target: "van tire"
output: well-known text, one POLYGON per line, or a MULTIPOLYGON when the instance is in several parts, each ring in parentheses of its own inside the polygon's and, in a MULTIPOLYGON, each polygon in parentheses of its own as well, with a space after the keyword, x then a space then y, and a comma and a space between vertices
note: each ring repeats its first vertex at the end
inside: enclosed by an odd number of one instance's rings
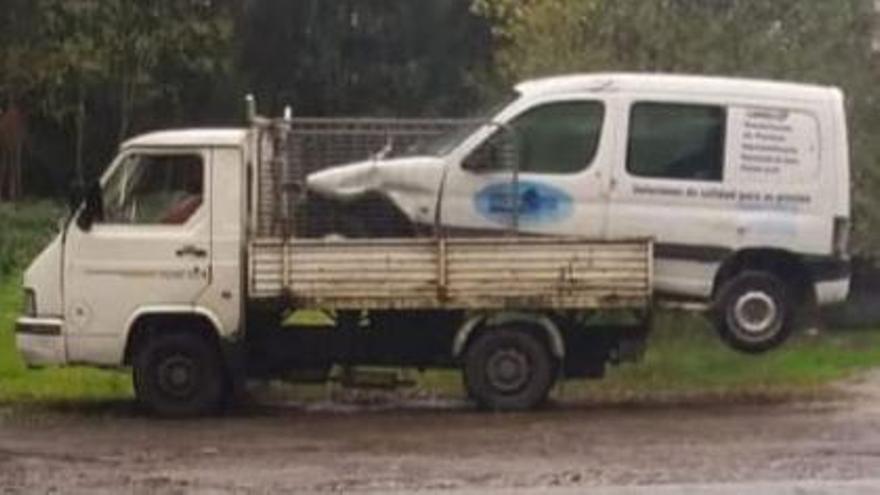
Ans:
POLYGON ((136 353, 133 362, 134 389, 139 402, 154 414, 166 417, 189 417, 217 413, 224 401, 228 388, 221 357, 216 345, 200 335, 192 333, 161 333, 151 337, 136 353))
POLYGON ((757 354, 775 349, 788 340, 794 328, 794 307, 788 286, 772 273, 761 271, 746 270, 732 277, 723 284, 718 292, 713 310, 713 321, 723 341, 733 348, 744 353, 757 354))
POLYGON ((495 411, 520 411, 535 408, 545 402, 554 383, 557 366, 545 342, 527 330, 511 327, 500 327, 487 330, 478 334, 468 348, 464 357, 463 368, 464 385, 470 398, 475 401, 480 408, 495 411))

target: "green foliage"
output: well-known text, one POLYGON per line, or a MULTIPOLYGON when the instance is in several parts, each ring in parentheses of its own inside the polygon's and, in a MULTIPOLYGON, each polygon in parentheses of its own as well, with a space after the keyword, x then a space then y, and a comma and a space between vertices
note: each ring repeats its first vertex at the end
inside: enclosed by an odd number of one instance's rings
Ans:
POLYGON ((26 266, 45 246, 57 230, 57 223, 63 214, 63 210, 56 204, 46 201, 32 203, 8 204, 0 203, 0 281, 5 281, 26 266))
POLYGON ((52 177, 73 175, 72 164, 88 164, 85 171, 89 176, 97 173, 120 141, 136 131, 155 126, 157 119, 168 122, 192 108, 200 109, 231 74, 234 25, 231 8, 221 1, 195 1, 153 0, 141 2, 126 0, 0 0, 6 5, 0 16, 0 60, 8 70, 0 72, 0 112, 7 101, 14 102, 30 116, 39 135, 33 135, 25 157, 26 169, 31 180, 37 179, 33 163, 44 159, 52 177), (45 139, 57 140, 59 131, 65 135, 66 156, 45 157, 45 139), (55 169, 64 165, 68 169, 60 175, 55 169))
POLYGON ((250 2, 242 18, 240 63, 250 88, 256 91, 259 100, 279 110, 284 104, 291 104, 298 115, 387 114, 426 115, 462 113, 472 107, 482 94, 483 83, 492 73, 492 47, 488 24, 470 11, 470 0, 367 2, 360 0, 302 0, 284 2, 280 1, 250 2))
POLYGON ((510 80, 577 71, 655 71, 780 79, 840 86, 846 91, 851 128, 856 216, 855 241, 858 252, 880 254, 880 198, 874 192, 880 184, 880 144, 874 136, 880 131, 880 88, 875 57, 871 47, 874 33, 873 3, 863 0, 725 0, 719 1, 679 0, 474 0, 475 11, 492 19, 501 49, 498 57, 502 72, 510 80))
POLYGON ((69 95, 76 92, 70 85, 83 84, 93 97, 107 90, 117 98, 120 111, 131 112, 134 102, 147 107, 159 97, 175 93, 178 78, 205 75, 221 77, 229 72, 230 44, 233 29, 231 20, 222 9, 210 8, 211 2, 191 2, 165 1, 132 2, 125 0, 38 0, 38 47, 50 61, 43 77, 47 93, 54 97, 45 112, 62 117, 68 112, 69 95))

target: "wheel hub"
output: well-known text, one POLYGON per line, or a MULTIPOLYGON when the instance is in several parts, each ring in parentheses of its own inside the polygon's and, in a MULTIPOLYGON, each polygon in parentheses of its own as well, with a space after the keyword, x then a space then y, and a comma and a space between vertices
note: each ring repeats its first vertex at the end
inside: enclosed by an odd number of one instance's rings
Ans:
POLYGON ((494 388, 504 393, 509 393, 518 391, 527 384, 531 373, 531 368, 527 357, 522 353, 514 349, 504 349, 493 354, 487 362, 487 376, 489 381, 494 388))
POLYGON ((184 356, 177 355, 166 359, 158 366, 158 381, 161 389, 170 395, 177 397, 185 397, 191 394, 196 388, 196 377, 195 366, 192 360, 184 356))
POLYGON ((734 307, 734 315, 740 327, 746 332, 753 335, 763 333, 769 330, 778 316, 779 309, 774 299, 764 292, 753 291, 743 294, 737 301, 734 307))

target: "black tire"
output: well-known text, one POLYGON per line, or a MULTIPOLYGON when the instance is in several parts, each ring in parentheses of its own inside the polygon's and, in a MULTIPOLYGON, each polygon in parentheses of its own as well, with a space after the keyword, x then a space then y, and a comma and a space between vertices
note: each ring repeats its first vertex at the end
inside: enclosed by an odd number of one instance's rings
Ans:
POLYGON ((139 401, 153 413, 167 417, 189 417, 216 413, 224 402, 226 393, 229 388, 219 351, 215 344, 196 334, 188 333, 168 333, 154 335, 137 351, 133 361, 134 388, 139 401))
POLYGON ((471 399, 475 401, 480 408, 496 411, 518 411, 532 409, 544 403, 555 381, 557 366, 544 341, 527 331, 514 328, 500 328, 488 330, 478 335, 468 348, 463 365, 463 375, 465 387, 471 399))
POLYGON ((773 350, 786 342, 791 335, 794 328, 794 308, 790 290, 778 277, 770 273, 761 271, 743 271, 724 283, 717 293, 713 314, 715 326, 723 341, 733 348, 744 353, 757 354, 773 350))

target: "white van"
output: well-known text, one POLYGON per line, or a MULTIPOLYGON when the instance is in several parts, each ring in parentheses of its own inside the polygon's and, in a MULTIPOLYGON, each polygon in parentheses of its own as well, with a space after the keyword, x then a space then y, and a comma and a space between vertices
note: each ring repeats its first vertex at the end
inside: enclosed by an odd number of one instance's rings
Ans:
POLYGON ((737 349, 757 353, 778 345, 790 335, 801 309, 845 300, 850 279, 847 248, 850 225, 849 155, 843 93, 837 88, 753 80, 645 74, 597 74, 558 77, 522 83, 508 102, 476 124, 394 158, 377 158, 312 174, 308 179, 309 192, 329 200, 353 203, 363 196, 380 194, 415 225, 438 222, 451 231, 478 234, 513 229, 527 234, 579 236, 597 239, 654 238, 655 242, 655 293, 673 299, 712 302, 716 324, 723 338, 737 349), (514 144, 516 160, 504 157, 514 144))

